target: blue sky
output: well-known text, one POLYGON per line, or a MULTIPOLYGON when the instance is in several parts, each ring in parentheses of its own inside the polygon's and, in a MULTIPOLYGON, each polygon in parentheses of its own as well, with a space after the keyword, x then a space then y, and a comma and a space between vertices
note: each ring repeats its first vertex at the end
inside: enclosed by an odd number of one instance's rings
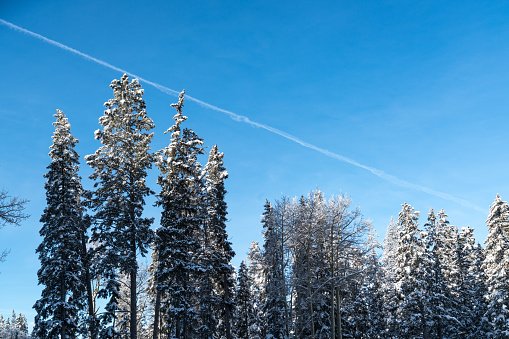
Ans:
MULTIPOLYGON (((509 200, 508 122, 509 86, 509 4, 502 1, 433 1, 422 4, 406 1, 342 1, 320 2, 281 1, 236 1, 179 3, 166 1, 6 1, 0 3, 0 19, 51 39, 148 80, 186 94, 210 104, 290 134, 314 146, 384 172, 408 183, 400 186, 353 164, 323 154, 262 128, 256 127, 188 100, 185 105, 186 125, 196 131, 209 147, 217 143, 230 175, 227 181, 229 212, 228 231, 236 253, 235 266, 244 258, 252 240, 260 240, 260 217, 265 199, 273 201, 283 195, 293 197, 320 188, 327 196, 346 192, 376 228, 381 240, 392 215, 396 217, 405 201, 421 212, 421 226, 430 207, 446 210, 453 225, 475 227, 477 240, 484 242, 487 211, 497 193, 509 200), (410 187, 417 185, 469 202, 448 199, 410 187)), ((30 201, 27 210, 33 216, 20 227, 7 226, 0 230, 0 249, 11 248, 7 261, 0 264, 0 312, 7 316, 14 309, 33 319, 32 304, 41 296, 36 274, 39 264, 34 248, 39 244, 40 217, 45 205, 44 179, 56 108, 63 110, 69 119, 74 136, 80 140, 77 150, 82 157, 95 151, 99 144, 93 137, 106 101, 113 96, 108 84, 123 74, 0 23, 0 83, 1 187, 30 201)), ((156 124, 153 150, 166 146, 170 138, 162 134, 172 123, 173 110, 169 105, 177 99, 142 81, 148 113, 156 124)), ((89 167, 82 161, 83 186, 90 188, 89 167)), ((147 215, 159 219, 159 211, 148 202, 147 215)), ((155 169, 149 180, 151 188, 157 191, 155 169)))

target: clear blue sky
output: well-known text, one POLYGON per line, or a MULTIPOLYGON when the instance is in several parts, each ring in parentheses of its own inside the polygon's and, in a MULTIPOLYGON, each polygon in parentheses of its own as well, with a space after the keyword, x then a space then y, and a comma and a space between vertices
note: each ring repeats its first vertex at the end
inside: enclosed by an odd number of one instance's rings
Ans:
MULTIPOLYGON (((328 196, 343 192, 352 197, 354 205, 359 205, 365 217, 371 219, 382 240, 391 217, 397 215, 405 201, 421 212, 421 226, 430 207, 446 210, 453 225, 475 227, 477 240, 484 242, 487 211, 497 193, 509 200, 508 122, 509 88, 509 5, 504 1, 434 1, 423 4, 413 1, 342 1, 320 2, 282 1, 215 1, 186 2, 184 1, 0 1, 0 18, 178 92, 185 88, 188 95, 285 132, 315 146, 386 173, 406 182, 403 186, 384 179, 367 170, 306 147, 264 129, 231 119, 228 115, 187 101, 185 106, 186 126, 195 130, 209 146, 217 143, 231 177, 227 181, 229 212, 228 231, 236 253, 235 266, 244 258, 252 240, 260 240, 260 218, 265 198, 273 201, 284 195, 294 197, 319 188, 328 196), (414 188, 414 184, 466 200, 468 205, 414 188)), ((0 187, 31 201, 27 208, 32 217, 17 228, 7 226, 0 230, 0 249, 12 248, 6 262, 0 264, 0 313, 23 312, 33 321, 32 304, 41 296, 36 274, 39 264, 34 248, 39 244, 39 218, 45 206, 44 179, 56 108, 64 110, 72 126, 71 132, 80 140, 77 150, 82 157, 95 151, 99 144, 93 137, 105 102, 113 96, 108 84, 122 74, 0 23, 0 63, 1 75, 0 133, 2 142, 0 150, 0 187)), ((171 125, 174 112, 169 104, 177 100, 142 81, 148 113, 156 123, 153 150, 163 148, 170 140, 162 133, 171 125)), ((83 184, 90 189, 89 167, 82 161, 83 184)), ((149 206, 146 213, 159 219, 159 210, 149 206)), ((151 176, 150 187, 157 191, 155 169, 151 176)))

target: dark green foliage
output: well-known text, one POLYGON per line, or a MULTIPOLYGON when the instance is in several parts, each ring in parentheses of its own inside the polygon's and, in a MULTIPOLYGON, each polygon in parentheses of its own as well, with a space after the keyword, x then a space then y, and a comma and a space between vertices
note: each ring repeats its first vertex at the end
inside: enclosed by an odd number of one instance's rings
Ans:
POLYGON ((39 284, 44 285, 41 298, 33 305, 37 312, 35 323, 34 333, 43 338, 76 337, 80 330, 80 322, 81 312, 86 308, 85 285, 83 279, 84 271, 81 248, 81 242, 85 232, 83 217, 84 210, 80 202, 80 198, 83 191, 78 173, 79 156, 74 148, 78 141, 70 134, 70 126, 63 112, 57 110, 54 135, 50 153, 51 162, 45 175, 47 179, 45 186, 47 206, 41 218, 43 224, 40 234, 43 239, 36 251, 39 255, 41 266, 38 272, 39 284))

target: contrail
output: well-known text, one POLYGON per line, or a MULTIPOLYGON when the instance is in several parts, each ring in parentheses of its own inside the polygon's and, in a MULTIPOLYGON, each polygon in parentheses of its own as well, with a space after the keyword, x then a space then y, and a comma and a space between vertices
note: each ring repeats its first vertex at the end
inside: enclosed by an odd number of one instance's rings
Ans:
MULTIPOLYGON (((458 203, 464 206, 486 214, 486 210, 463 199, 455 197, 447 193, 437 191, 427 187, 416 184, 400 179, 395 176, 386 173, 381 170, 362 164, 349 158, 332 152, 309 143, 302 140, 297 137, 275 128, 264 124, 253 121, 246 117, 210 104, 188 95, 186 95, 186 99, 194 102, 206 108, 226 114, 232 119, 236 121, 245 123, 255 127, 261 128, 285 138, 299 144, 304 147, 317 151, 327 156, 350 164, 366 170, 379 177, 389 182, 399 186, 412 189, 426 193, 440 198, 458 203)), ((121 73, 125 73, 142 81, 169 95, 178 96, 179 92, 154 82, 150 81, 128 71, 115 66, 65 45, 23 28, 2 19, 0 19, 0 23, 7 26, 12 29, 29 35, 57 47, 80 56, 88 60, 121 73)))

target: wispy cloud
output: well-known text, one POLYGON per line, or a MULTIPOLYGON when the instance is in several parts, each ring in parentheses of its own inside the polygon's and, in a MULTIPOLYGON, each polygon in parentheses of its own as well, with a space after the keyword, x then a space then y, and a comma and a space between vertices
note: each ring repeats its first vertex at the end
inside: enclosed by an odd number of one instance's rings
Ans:
MULTIPOLYGON (((304 141, 295 136, 270 126, 260 123, 251 120, 247 117, 213 105, 200 100, 186 94, 186 99, 195 102, 204 107, 227 115, 232 119, 236 121, 245 123, 255 127, 261 128, 292 141, 305 147, 321 153, 327 156, 350 164, 368 171, 384 180, 399 186, 423 192, 433 196, 458 203, 464 206, 486 214, 487 210, 480 207, 466 200, 423 186, 403 180, 395 176, 388 174, 383 171, 360 163, 354 160, 349 158, 319 147, 304 141)), ((121 73, 125 73, 136 78, 140 81, 152 86, 165 93, 174 96, 178 96, 179 92, 157 83, 148 80, 135 74, 72 48, 53 40, 13 24, 0 18, 0 23, 14 30, 21 32, 57 47, 82 57, 88 60, 121 73)))

